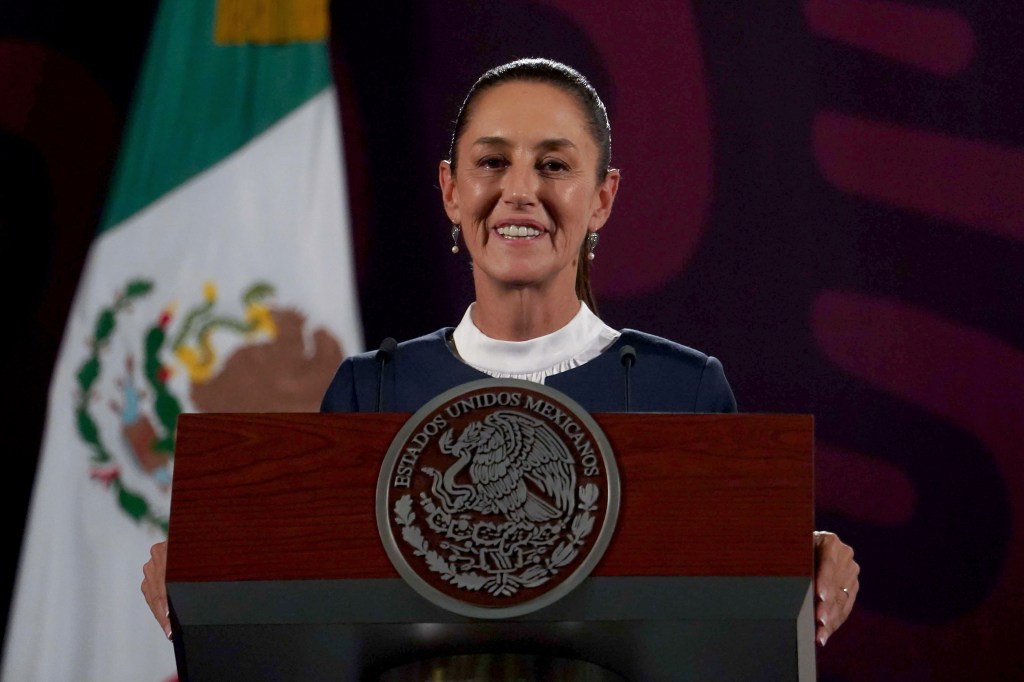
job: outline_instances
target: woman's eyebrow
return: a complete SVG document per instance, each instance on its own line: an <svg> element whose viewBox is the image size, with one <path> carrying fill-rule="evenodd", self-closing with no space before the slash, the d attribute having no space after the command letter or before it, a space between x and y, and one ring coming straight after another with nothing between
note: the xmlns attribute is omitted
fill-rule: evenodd
<svg viewBox="0 0 1024 682"><path fill-rule="evenodd" d="M534 146L536 150L554 150L568 148L576 149L576 145L570 140L566 138L557 138L544 140Z"/></svg>
<svg viewBox="0 0 1024 682"><path fill-rule="evenodd" d="M509 142L506 138L499 136L483 136L475 140L473 144L481 146L510 146Z"/></svg>

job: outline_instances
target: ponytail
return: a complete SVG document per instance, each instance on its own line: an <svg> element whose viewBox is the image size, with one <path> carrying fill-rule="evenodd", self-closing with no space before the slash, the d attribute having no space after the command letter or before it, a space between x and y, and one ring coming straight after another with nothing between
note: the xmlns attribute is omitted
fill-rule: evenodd
<svg viewBox="0 0 1024 682"><path fill-rule="evenodd" d="M578 262L575 288L577 297L586 304L595 315L598 313L596 301L591 284L589 250L586 238L582 243L578 257Z"/></svg>

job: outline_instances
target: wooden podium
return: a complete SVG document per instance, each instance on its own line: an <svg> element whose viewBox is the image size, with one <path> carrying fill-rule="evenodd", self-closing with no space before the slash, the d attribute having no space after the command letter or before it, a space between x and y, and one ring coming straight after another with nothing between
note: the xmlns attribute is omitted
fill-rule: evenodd
<svg viewBox="0 0 1024 682"><path fill-rule="evenodd" d="M388 670L421 659L475 652L532 654L587 661L627 679L645 682L688 680L815 680L813 572L813 418L809 415L593 414L614 450L621 480L621 505L616 530L602 560L578 588L546 608L512 619L482 621L454 614L427 601L401 579L382 546L375 517L376 486L382 459L409 413L366 414L185 414L179 418L169 536L167 580L180 682L236 680L378 680Z"/></svg>

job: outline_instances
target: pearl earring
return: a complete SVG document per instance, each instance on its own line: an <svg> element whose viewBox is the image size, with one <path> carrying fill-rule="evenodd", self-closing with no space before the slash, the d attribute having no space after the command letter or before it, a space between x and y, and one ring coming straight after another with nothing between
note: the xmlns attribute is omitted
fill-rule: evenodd
<svg viewBox="0 0 1024 682"><path fill-rule="evenodd" d="M451 236L453 244L451 250L453 254L458 254L460 250L458 243L459 236L461 231L461 228L459 224L453 224L451 230Z"/></svg>
<svg viewBox="0 0 1024 682"><path fill-rule="evenodd" d="M595 252L599 239L598 233L594 232L589 232L586 238L588 252L587 256L589 261L593 261L595 257Z"/></svg>

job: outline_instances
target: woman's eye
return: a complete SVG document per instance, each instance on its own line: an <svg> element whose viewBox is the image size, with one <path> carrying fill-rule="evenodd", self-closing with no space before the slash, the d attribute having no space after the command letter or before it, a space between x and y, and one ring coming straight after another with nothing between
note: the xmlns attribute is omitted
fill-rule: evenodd
<svg viewBox="0 0 1024 682"><path fill-rule="evenodd" d="M500 157L486 157L481 159L478 165L483 168L495 170L503 168L507 165L504 159Z"/></svg>
<svg viewBox="0 0 1024 682"><path fill-rule="evenodd" d="M553 173L562 172L568 170L568 165L559 160L549 159L541 162L540 169L544 172Z"/></svg>

